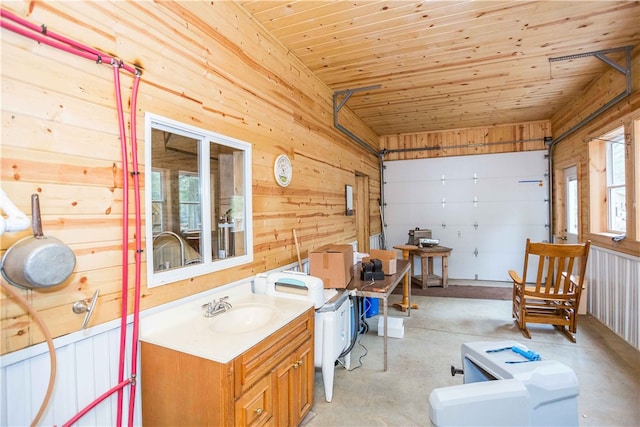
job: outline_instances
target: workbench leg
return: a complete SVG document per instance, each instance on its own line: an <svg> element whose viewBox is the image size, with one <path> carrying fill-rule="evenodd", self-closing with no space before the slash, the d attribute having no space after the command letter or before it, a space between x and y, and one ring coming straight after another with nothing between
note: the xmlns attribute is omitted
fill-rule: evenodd
<svg viewBox="0 0 640 427"><path fill-rule="evenodd" d="M409 310L409 316L410 314L410 309L417 309L419 308L417 304L410 304L410 285L412 270L412 264L404 277L403 282L403 298L401 303L394 303L393 307L397 308L402 311L406 311ZM404 260L409 260L410 251L417 248L416 246L404 245L400 246L394 246L394 249L398 249L402 251L402 255Z"/></svg>
<svg viewBox="0 0 640 427"><path fill-rule="evenodd" d="M428 279L430 273L431 275L431 267L428 267L428 265L431 266L431 262L432 258L423 256L422 258L421 256L421 283L422 289L426 289L428 286Z"/></svg>
<svg viewBox="0 0 640 427"><path fill-rule="evenodd" d="M442 284L443 288L446 288L448 284L448 255L447 257L446 255L442 257Z"/></svg>
<svg viewBox="0 0 640 427"><path fill-rule="evenodd" d="M388 329L388 298L384 296L383 301L383 325L384 329L383 340L384 341L383 348L384 371L387 372L387 351Z"/></svg>

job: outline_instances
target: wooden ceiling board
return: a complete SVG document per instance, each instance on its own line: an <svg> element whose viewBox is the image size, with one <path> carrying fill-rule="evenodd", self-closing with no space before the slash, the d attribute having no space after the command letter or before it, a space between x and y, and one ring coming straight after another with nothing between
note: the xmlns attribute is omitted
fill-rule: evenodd
<svg viewBox="0 0 640 427"><path fill-rule="evenodd" d="M610 67L596 58L590 57L549 63L551 58L640 44L640 1L442 1L302 0L298 1L239 1L241 5L319 78L334 91L380 85L380 89L354 93L346 105L379 135L418 132L547 119Z"/></svg>
<svg viewBox="0 0 640 427"><path fill-rule="evenodd" d="M352 18L344 23L344 28L330 27L321 27L314 30L305 32L303 40L298 40L299 45L293 42L289 45L295 50L299 48L304 51L320 54L340 45L352 46L355 51L362 47L366 47L372 43L377 44L398 43L409 42L416 37L449 34L458 37L465 33L471 24L480 25L473 22L473 15L463 16L455 14L439 19L412 12L411 14L389 19L383 19L377 18L368 23L363 23L356 18ZM309 49L307 44L312 44L313 48ZM285 43L287 38L283 37ZM486 17L482 22L487 21Z"/></svg>

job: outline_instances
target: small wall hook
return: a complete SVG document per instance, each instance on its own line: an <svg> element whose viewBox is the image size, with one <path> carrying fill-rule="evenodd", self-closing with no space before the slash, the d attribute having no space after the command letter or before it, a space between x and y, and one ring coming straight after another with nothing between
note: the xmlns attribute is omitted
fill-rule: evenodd
<svg viewBox="0 0 640 427"><path fill-rule="evenodd" d="M89 304L86 300L80 300L75 302L72 307L73 312L77 314L81 314L87 312L83 322L81 329L85 329L88 323L90 317L96 304L99 294L99 288L94 294Z"/></svg>

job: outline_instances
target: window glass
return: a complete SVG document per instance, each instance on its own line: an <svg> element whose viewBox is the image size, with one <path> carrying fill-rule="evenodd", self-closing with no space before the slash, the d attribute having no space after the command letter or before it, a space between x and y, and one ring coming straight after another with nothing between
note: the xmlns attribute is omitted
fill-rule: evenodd
<svg viewBox="0 0 640 427"><path fill-rule="evenodd" d="M606 159L608 222L608 227L609 231L618 232L626 232L626 199L625 176L625 159L624 128L619 128L604 137L606 147Z"/></svg>
<svg viewBox="0 0 640 427"><path fill-rule="evenodd" d="M201 214L200 191L200 181L198 175L190 172L181 172L178 174L179 190L179 206L180 226L181 232L191 232L200 230L201 226Z"/></svg>
<svg viewBox="0 0 640 427"><path fill-rule="evenodd" d="M155 234L163 231L164 193L164 171L155 169L157 170L152 170L151 176L152 188L151 194L152 200L152 225L153 233Z"/></svg>
<svg viewBox="0 0 640 427"><path fill-rule="evenodd" d="M578 184L577 177L574 175L567 180L567 233L577 235L578 233Z"/></svg>

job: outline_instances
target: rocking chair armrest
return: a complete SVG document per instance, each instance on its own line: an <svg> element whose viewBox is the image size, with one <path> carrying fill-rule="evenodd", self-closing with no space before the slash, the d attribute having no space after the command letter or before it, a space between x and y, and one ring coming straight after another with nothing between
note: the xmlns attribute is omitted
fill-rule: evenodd
<svg viewBox="0 0 640 427"><path fill-rule="evenodd" d="M579 276L569 275L569 280L571 283L572 289L577 289L579 284L580 280ZM563 277L566 277L568 273L564 272L562 274Z"/></svg>
<svg viewBox="0 0 640 427"><path fill-rule="evenodd" d="M521 286L523 285L522 280L517 273L513 270L509 270L509 275L515 284Z"/></svg>
<svg viewBox="0 0 640 427"><path fill-rule="evenodd" d="M569 279L576 287L579 282L579 276L576 276L572 274L570 276L569 274ZM562 272L562 277L566 277L567 276L567 272Z"/></svg>

